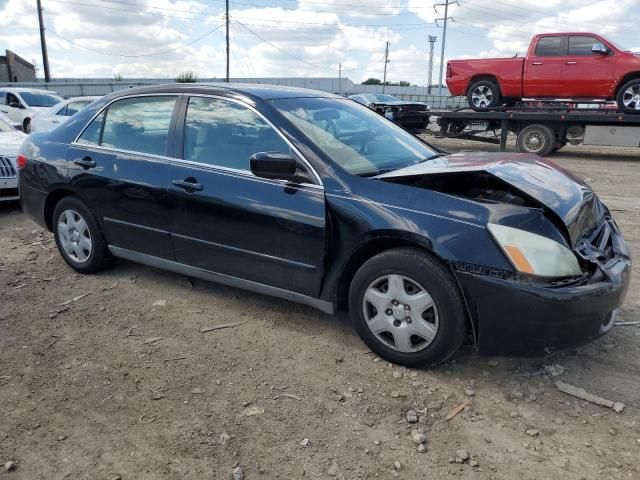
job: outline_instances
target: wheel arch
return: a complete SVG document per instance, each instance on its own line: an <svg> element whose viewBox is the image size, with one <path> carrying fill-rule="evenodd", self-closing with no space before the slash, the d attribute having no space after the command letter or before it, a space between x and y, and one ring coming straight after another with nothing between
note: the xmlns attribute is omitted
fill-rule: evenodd
<svg viewBox="0 0 640 480"><path fill-rule="evenodd" d="M488 80L494 82L498 88L498 93L502 94L502 88L500 83L498 79L495 75L489 74L477 74L470 78L465 90L465 95L468 95L471 88L474 84L480 81L484 80Z"/></svg>
<svg viewBox="0 0 640 480"><path fill-rule="evenodd" d="M50 192L45 199L43 215L46 225L49 231L53 231L53 215L56 205L64 198L70 196L76 196L75 192L69 189L65 188L60 188Z"/></svg>
<svg viewBox="0 0 640 480"><path fill-rule="evenodd" d="M623 85L631 80L638 78L640 79L640 71L635 71L627 73L623 76L617 84L614 91L613 96L614 100L617 96L620 90Z"/></svg>

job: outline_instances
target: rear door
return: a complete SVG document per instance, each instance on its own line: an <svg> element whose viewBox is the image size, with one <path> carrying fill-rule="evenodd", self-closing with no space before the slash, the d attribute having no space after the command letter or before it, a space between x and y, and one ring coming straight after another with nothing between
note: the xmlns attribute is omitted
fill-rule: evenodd
<svg viewBox="0 0 640 480"><path fill-rule="evenodd" d="M166 188L168 168L167 150L170 127L173 120L178 97L174 95L149 95L121 99L114 102L91 123L71 147L71 165L74 187L90 205L101 221L107 241L111 246L167 259L173 259L173 253L168 231L167 200Z"/></svg>
<svg viewBox="0 0 640 480"><path fill-rule="evenodd" d="M172 237L177 261L186 265L312 296L319 294L324 264L325 240L325 201L323 188L300 157L300 167L310 178L308 183L294 184L258 178L251 173L249 159L256 152L291 152L291 147L274 127L252 107L227 98L194 96L186 100L176 130L176 159L170 163L168 188Z"/></svg>
<svg viewBox="0 0 640 480"><path fill-rule="evenodd" d="M562 68L565 61L565 57L567 38L566 36L559 35L557 36L548 36L540 37L534 51L529 55L525 61L525 68L523 82L523 96L527 98L555 98L561 95L561 83Z"/></svg>
<svg viewBox="0 0 640 480"><path fill-rule="evenodd" d="M562 67L562 82L561 95L570 98L606 98L611 96L615 75L615 56L611 54L600 54L592 52L593 44L602 44L601 40L595 37L587 35L570 35L568 39L568 52Z"/></svg>

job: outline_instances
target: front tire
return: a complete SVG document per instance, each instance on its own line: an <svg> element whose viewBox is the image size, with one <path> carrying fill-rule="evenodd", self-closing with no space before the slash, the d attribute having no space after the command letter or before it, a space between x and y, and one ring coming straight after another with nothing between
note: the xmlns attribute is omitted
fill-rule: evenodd
<svg viewBox="0 0 640 480"><path fill-rule="evenodd" d="M640 114L640 78L635 78L624 84L619 90L616 99L619 110L624 113L629 114Z"/></svg>
<svg viewBox="0 0 640 480"><path fill-rule="evenodd" d="M486 111L498 107L501 103L501 94L498 86L493 80L481 80L471 85L467 94L467 101L469 106L475 111Z"/></svg>
<svg viewBox="0 0 640 480"><path fill-rule="evenodd" d="M438 261L420 250L411 248L400 248L386 251L370 259L362 265L353 278L349 293L349 310L356 329L365 342L375 353L389 361L410 367L434 366L445 361L459 349L466 335L466 319L463 298L451 273Z"/></svg>
<svg viewBox="0 0 640 480"><path fill-rule="evenodd" d="M107 268L113 263L113 258L110 253L101 230L95 218L86 205L76 197L65 197L56 205L53 215L53 231L56 244L62 256L69 266L78 272L88 274L98 272Z"/></svg>

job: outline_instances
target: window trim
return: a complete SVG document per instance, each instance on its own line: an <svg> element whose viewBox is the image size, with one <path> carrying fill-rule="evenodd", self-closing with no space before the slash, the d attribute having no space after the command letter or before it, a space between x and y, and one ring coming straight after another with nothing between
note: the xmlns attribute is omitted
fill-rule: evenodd
<svg viewBox="0 0 640 480"><path fill-rule="evenodd" d="M302 182L296 185L325 189L321 178L313 166L292 142L264 115L254 107L240 100L222 95L184 92L164 92L162 93L134 94L114 98L95 113L71 143L71 145L86 148L94 148L109 152L124 153L151 157L194 166L201 166L220 171L239 174L249 179L254 179L277 184L293 185L285 180L276 180L262 179L254 175L249 171L213 165L206 163L185 160L177 156L174 150L172 156L148 154L141 152L131 151L97 145L77 143L85 131L94 120L103 113L116 101L134 98L154 96L177 96L177 102L173 113L168 135L168 143L174 144L178 128L184 128L184 117L178 118L181 111L180 100L184 99L185 113L188 97L204 97L225 100L238 104L254 112L272 128L273 128L309 170L317 183ZM182 158L183 152L179 153Z"/></svg>

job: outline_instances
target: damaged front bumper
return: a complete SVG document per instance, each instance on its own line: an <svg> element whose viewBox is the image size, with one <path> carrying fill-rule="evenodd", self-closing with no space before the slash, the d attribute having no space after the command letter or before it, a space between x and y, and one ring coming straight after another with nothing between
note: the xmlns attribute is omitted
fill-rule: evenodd
<svg viewBox="0 0 640 480"><path fill-rule="evenodd" d="M486 354L537 355L586 343L606 333L612 327L618 311L624 300L629 285L631 265L628 247L613 220L607 219L596 229L592 235L575 248L577 253L589 267L589 272L579 280L544 284L467 271L456 271L477 329L477 343L479 351Z"/></svg>

